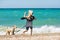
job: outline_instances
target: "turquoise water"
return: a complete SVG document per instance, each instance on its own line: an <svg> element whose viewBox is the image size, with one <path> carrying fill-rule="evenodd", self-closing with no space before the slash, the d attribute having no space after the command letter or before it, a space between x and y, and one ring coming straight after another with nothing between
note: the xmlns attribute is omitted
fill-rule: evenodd
<svg viewBox="0 0 60 40"><path fill-rule="evenodd" d="M34 28L35 27L39 27L43 25L47 25L45 24L50 25L60 26L60 8L34 8L36 9L32 8L15 8L11 9L13 8L9 9L11 8L6 9L5 7L5 9L3 8L4 9L0 8L0 25L9 26L17 25L17 27L21 27L25 25L26 21L27 20L20 20L21 16L22 18L25 11L28 13L28 10L33 10L33 13L35 14L33 14L36 18L37 19L33 21Z"/></svg>

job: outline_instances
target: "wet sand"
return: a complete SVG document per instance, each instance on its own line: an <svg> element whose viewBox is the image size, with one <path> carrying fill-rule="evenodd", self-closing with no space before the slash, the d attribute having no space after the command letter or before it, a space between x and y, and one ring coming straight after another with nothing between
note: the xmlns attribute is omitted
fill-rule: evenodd
<svg viewBox="0 0 60 40"><path fill-rule="evenodd" d="M0 35L0 40L60 40L60 33L48 33L44 34L35 34L31 36L29 35L24 34L26 35L9 35L11 36L5 35Z"/></svg>

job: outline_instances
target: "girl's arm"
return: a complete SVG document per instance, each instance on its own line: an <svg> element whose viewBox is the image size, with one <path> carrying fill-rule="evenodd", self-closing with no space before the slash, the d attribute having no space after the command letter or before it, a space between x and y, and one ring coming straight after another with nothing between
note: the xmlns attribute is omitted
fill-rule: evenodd
<svg viewBox="0 0 60 40"><path fill-rule="evenodd" d="M26 11L24 14L24 18L26 15Z"/></svg>
<svg viewBox="0 0 60 40"><path fill-rule="evenodd" d="M24 13L24 17L21 18L22 20L27 18L26 13L25 11Z"/></svg>
<svg viewBox="0 0 60 40"><path fill-rule="evenodd" d="M28 19L29 17L30 16L26 16L26 11L24 14L24 17Z"/></svg>

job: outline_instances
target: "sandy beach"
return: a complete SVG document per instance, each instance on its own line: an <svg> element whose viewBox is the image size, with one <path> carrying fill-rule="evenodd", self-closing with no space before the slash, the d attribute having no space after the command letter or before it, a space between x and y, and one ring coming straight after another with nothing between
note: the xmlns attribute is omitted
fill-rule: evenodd
<svg viewBox="0 0 60 40"><path fill-rule="evenodd" d="M28 35L24 34L26 35L13 35L7 36L9 35L0 35L0 40L60 40L60 33L47 33L45 34L33 34L32 36Z"/></svg>

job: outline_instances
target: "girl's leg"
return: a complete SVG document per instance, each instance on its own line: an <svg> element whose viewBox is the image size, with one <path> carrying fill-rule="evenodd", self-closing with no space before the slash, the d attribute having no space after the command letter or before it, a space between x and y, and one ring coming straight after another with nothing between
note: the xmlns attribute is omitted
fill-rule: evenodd
<svg viewBox="0 0 60 40"><path fill-rule="evenodd" d="M26 27L26 29L23 33L27 32L29 28L30 27Z"/></svg>
<svg viewBox="0 0 60 40"><path fill-rule="evenodd" d="M31 31L31 37L32 35L32 27L30 27Z"/></svg>
<svg viewBox="0 0 60 40"><path fill-rule="evenodd" d="M31 37L32 35L32 28L31 30Z"/></svg>

